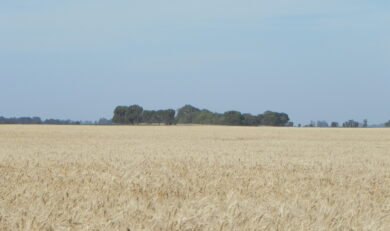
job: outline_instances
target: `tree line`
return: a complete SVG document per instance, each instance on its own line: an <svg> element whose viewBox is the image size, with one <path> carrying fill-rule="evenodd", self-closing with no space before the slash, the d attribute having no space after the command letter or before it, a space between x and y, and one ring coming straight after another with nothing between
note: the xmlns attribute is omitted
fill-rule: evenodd
<svg viewBox="0 0 390 231"><path fill-rule="evenodd" d="M353 120L348 120L341 124L341 127L348 128L355 128L360 127L367 128L368 126L368 121L366 118L361 124L360 122ZM320 121L314 122L316 121L311 121L309 124L304 126L305 127L340 127L340 124L337 122L332 122L329 124L325 121ZM387 127L390 127L390 120L389 122L384 124L386 128ZM300 123L297 127L301 127Z"/></svg>
<svg viewBox="0 0 390 231"><path fill-rule="evenodd" d="M182 124L197 124L251 126L294 126L293 122L290 122L289 116L285 113L267 111L262 114L254 115L247 113L243 113L236 111L228 111L224 113L218 113L212 112L206 109L200 109L190 105L186 105L177 110L172 109L160 110L144 110L141 106L135 105L130 106L119 106L115 108L113 119L108 119L102 118L97 121L80 121L53 119L46 119L44 120L39 117L17 117L7 118L0 116L0 124L42 124L77 125L100 125L121 124L163 124L167 125ZM305 125L297 124L296 127L343 127L347 128L362 127L368 127L368 121L359 122L354 120L348 120L343 123L333 122L329 123L325 121L313 121ZM390 119L387 123L372 125L370 127L390 127Z"/></svg>
<svg viewBox="0 0 390 231"><path fill-rule="evenodd" d="M62 124L66 125L67 124L71 124L76 125L81 124L81 121L64 120L54 119L49 119L43 120L39 117L14 117L10 118L0 117L0 124Z"/></svg>
<svg viewBox="0 0 390 231"><path fill-rule="evenodd" d="M292 122L289 122L289 116L285 113L283 113L268 111L262 114L254 115L247 113L242 114L240 111L228 111L224 113L218 113L209 111L209 110L197 108L191 105L186 105L175 111L174 109L158 110L144 110L140 105L132 105L130 106L119 106L115 108L112 122L115 124L139 124L143 123L148 124L163 124L167 125L180 124L198 124L221 125L252 126L293 126Z"/></svg>
<svg viewBox="0 0 390 231"><path fill-rule="evenodd" d="M0 115L0 124L40 124L61 125L107 125L112 124L112 123L111 119L108 119L102 118L97 121L75 121L71 120L51 119L47 119L43 120L39 117L15 117L9 118L1 117Z"/></svg>

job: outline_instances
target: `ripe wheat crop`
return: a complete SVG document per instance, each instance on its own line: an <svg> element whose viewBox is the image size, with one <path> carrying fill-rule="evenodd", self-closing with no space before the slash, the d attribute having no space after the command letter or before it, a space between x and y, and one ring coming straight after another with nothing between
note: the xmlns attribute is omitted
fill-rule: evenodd
<svg viewBox="0 0 390 231"><path fill-rule="evenodd" d="M2 125L0 129L0 231L32 230L119 230L144 231L227 230L371 230L390 231L390 129L336 129L197 126L40 126Z"/></svg>

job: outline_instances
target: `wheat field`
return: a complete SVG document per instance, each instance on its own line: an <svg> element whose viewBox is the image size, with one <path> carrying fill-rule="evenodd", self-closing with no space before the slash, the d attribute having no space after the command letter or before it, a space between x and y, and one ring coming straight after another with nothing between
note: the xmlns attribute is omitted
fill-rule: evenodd
<svg viewBox="0 0 390 231"><path fill-rule="evenodd" d="M0 231L33 230L121 230L125 231L158 230L246 230L390 230L390 129L339 129L196 126L79 126L1 125L0 130Z"/></svg>

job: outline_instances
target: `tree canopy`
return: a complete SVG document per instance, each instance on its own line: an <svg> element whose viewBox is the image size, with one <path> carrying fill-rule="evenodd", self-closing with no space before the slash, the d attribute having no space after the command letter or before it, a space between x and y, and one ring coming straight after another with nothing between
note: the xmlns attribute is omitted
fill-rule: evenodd
<svg viewBox="0 0 390 231"><path fill-rule="evenodd" d="M186 105L180 108L176 111L172 109L160 110L156 111L150 110L143 110L143 108L137 105L133 105L131 106L119 106L114 109L113 123L120 124L137 124L141 123L152 124L156 123L170 125L177 124L205 124L247 126L258 126L262 125L267 126L287 126L292 124L289 121L289 116L285 113L281 113L269 111L265 112L264 114L254 115L248 113L242 114L241 112L232 110L224 113L217 113L204 109L202 110L191 105Z"/></svg>
<svg viewBox="0 0 390 231"><path fill-rule="evenodd" d="M70 124L74 125L81 124L81 121L64 120L56 119L49 119L43 120L39 117L14 117L10 118L0 117L0 124L66 124Z"/></svg>
<svg viewBox="0 0 390 231"><path fill-rule="evenodd" d="M343 123L343 127L355 127L353 128L359 127L359 122L353 120L349 120Z"/></svg>
<svg viewBox="0 0 390 231"><path fill-rule="evenodd" d="M155 110L144 110L141 106L137 105L130 106L119 106L115 108L113 117L112 122L116 124L138 124L143 123L156 124L154 123L162 124L171 125L175 124L175 110L171 109L154 111Z"/></svg>

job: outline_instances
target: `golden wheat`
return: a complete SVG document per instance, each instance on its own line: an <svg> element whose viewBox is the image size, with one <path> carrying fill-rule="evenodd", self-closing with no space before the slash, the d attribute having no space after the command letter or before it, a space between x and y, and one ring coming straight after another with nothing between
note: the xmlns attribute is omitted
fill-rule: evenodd
<svg viewBox="0 0 390 231"><path fill-rule="evenodd" d="M0 231L29 230L178 230L380 230L385 231L390 230L390 129L336 129L231 127L213 126L174 126L170 127L148 126L39 126L5 125L0 127Z"/></svg>

